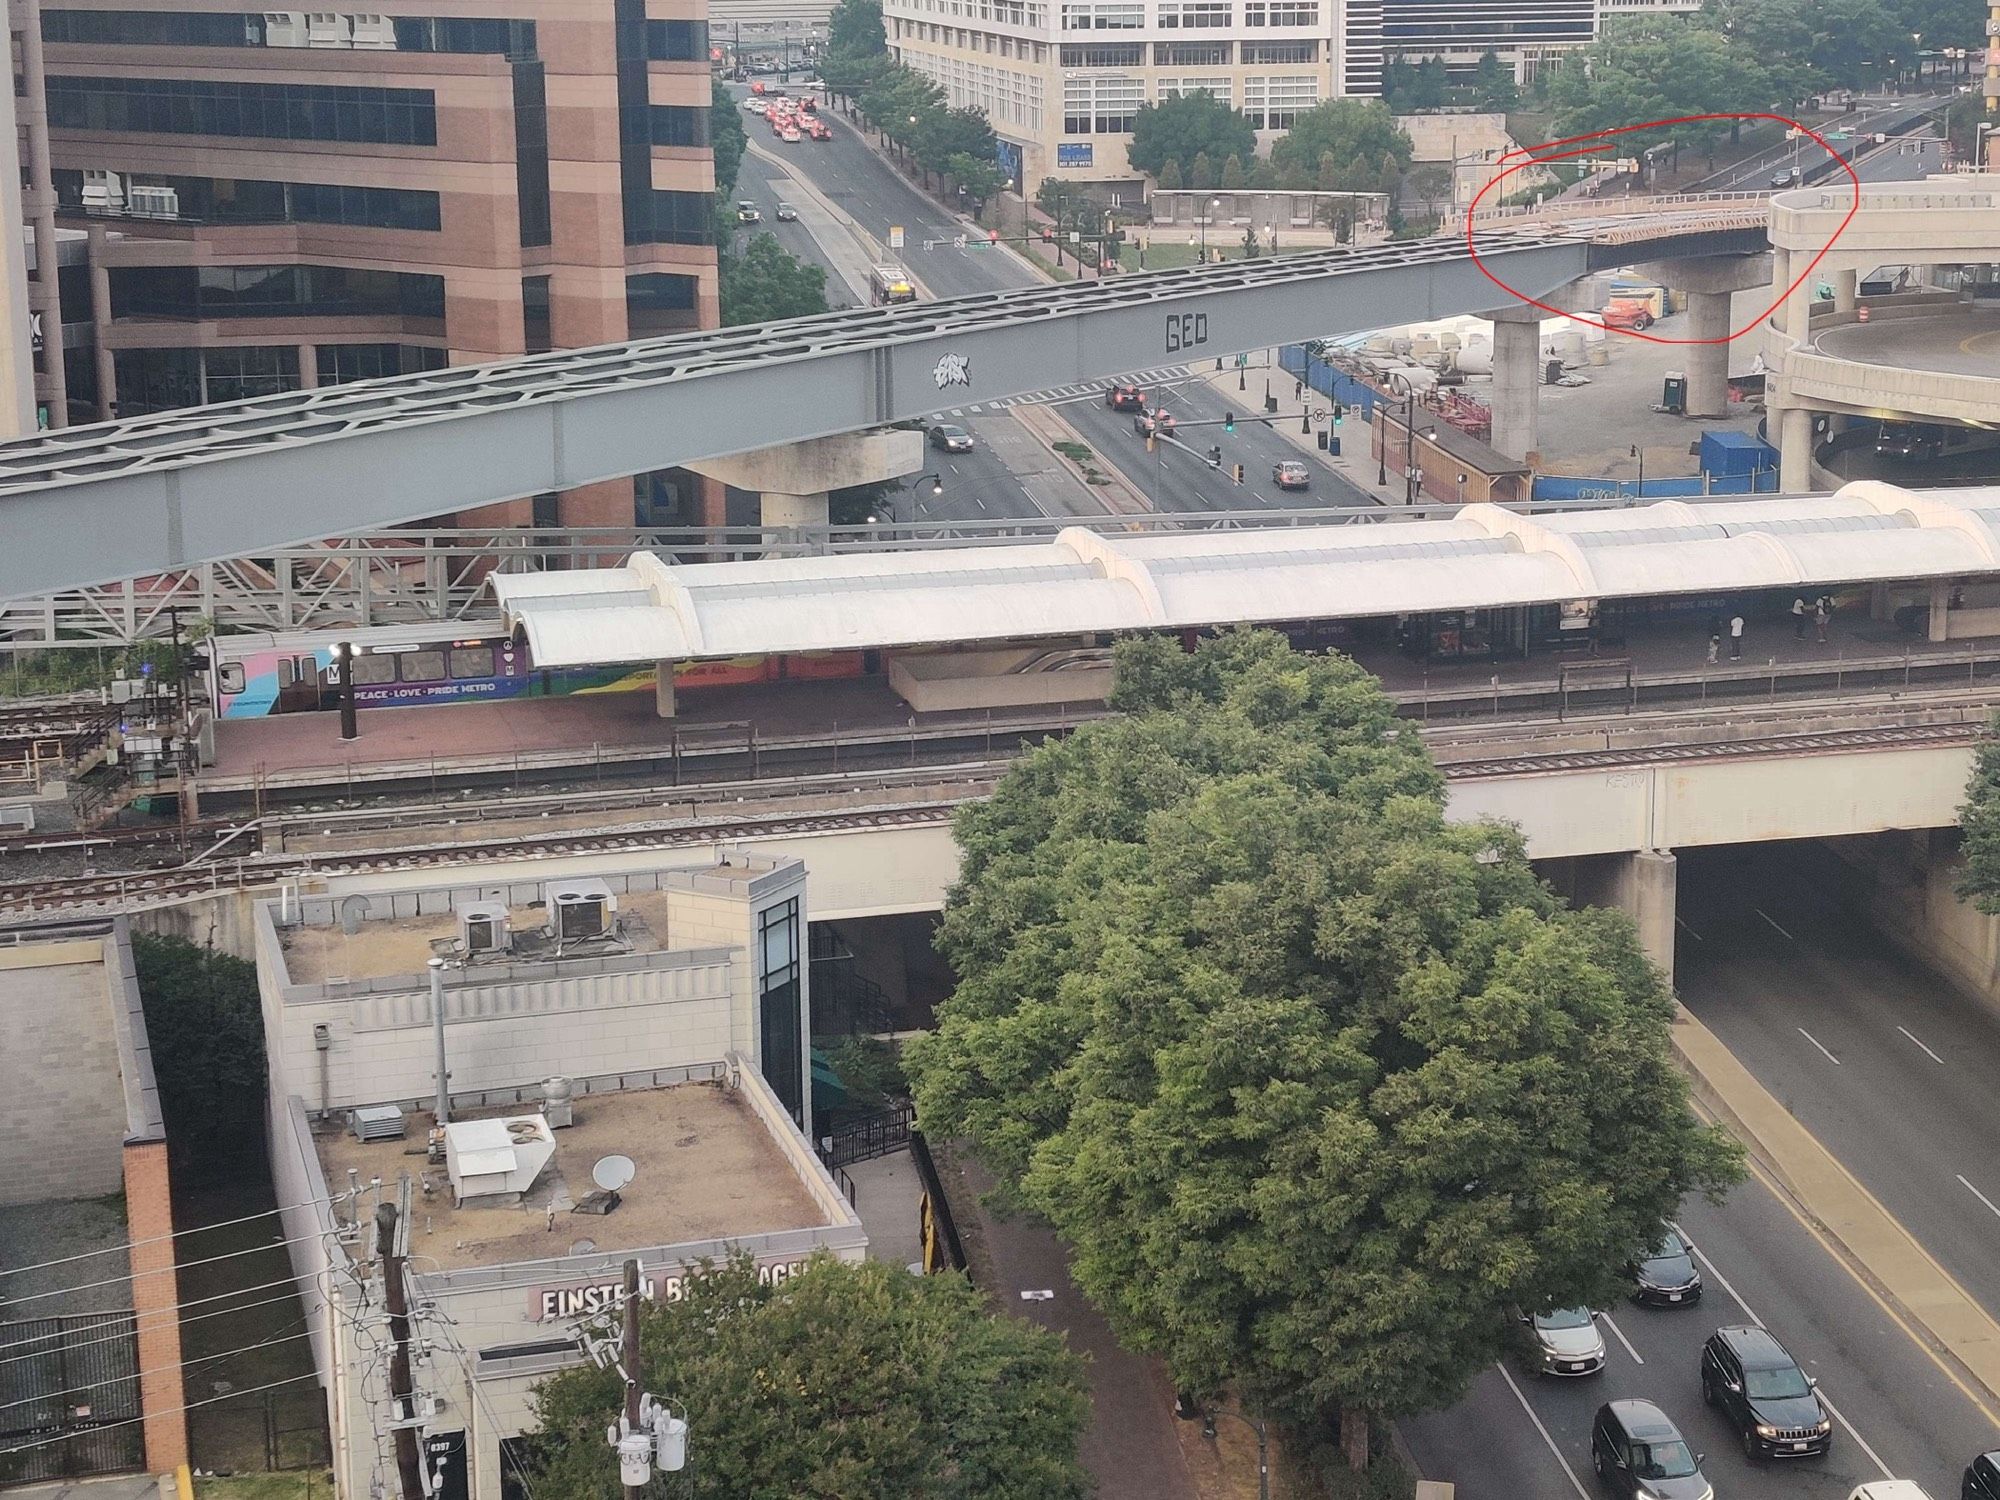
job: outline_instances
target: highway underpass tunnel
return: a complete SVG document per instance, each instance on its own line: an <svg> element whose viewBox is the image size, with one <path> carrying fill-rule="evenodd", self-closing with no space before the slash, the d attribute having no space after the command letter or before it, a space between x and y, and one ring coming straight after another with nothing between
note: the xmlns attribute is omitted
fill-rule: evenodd
<svg viewBox="0 0 2000 1500"><path fill-rule="evenodd" d="M1669 851L1646 850L1535 861L1536 871L1574 906L1619 909L1631 916L1638 927L1642 948L1672 983L1675 977L1675 942L1678 870L1677 856Z"/></svg>

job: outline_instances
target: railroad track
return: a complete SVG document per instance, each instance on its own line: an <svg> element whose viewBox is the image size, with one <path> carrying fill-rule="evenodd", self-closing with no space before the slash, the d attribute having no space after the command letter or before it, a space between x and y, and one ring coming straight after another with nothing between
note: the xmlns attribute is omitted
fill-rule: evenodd
<svg viewBox="0 0 2000 1500"><path fill-rule="evenodd" d="M1972 743L1984 729L1980 724L1950 723L1923 725L1893 726L1760 737L1711 743L1582 750L1444 764L1446 778L1467 780L1668 762L1765 758L1812 753L1852 753L1893 745L1914 747Z"/></svg>

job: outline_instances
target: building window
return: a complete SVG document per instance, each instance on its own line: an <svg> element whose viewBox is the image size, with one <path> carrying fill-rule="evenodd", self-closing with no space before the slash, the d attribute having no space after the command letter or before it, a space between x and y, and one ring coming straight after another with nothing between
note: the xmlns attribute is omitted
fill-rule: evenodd
<svg viewBox="0 0 2000 1500"><path fill-rule="evenodd" d="M1064 45L1061 49L1061 66L1065 68L1090 68L1135 67L1143 64L1144 43L1124 43L1118 44Z"/></svg>
<svg viewBox="0 0 2000 1500"><path fill-rule="evenodd" d="M804 1124L804 1060L801 1034L803 1022L800 961L799 902L795 899L771 906L760 913L757 958L759 974L761 1064L764 1077L796 1124Z"/></svg>
<svg viewBox="0 0 2000 1500"><path fill-rule="evenodd" d="M650 139L653 146L705 147L710 144L709 130L710 106L680 106L655 104L650 106Z"/></svg>
<svg viewBox="0 0 2000 1500"><path fill-rule="evenodd" d="M1230 79L1226 76L1160 79L1158 83L1158 96L1161 100L1198 93L1206 93L1218 101L1226 105L1230 103L1232 95Z"/></svg>
<svg viewBox="0 0 2000 1500"><path fill-rule="evenodd" d="M1143 29L1145 22L1145 6L1139 3L1121 3L1117 0L1095 0L1095 3L1066 3L1062 9L1062 25L1065 30L1110 29L1125 30Z"/></svg>
<svg viewBox="0 0 2000 1500"><path fill-rule="evenodd" d="M1318 81L1314 76L1279 76L1269 78L1265 129L1288 130L1293 126L1298 115L1314 108L1319 101Z"/></svg>
<svg viewBox="0 0 2000 1500"><path fill-rule="evenodd" d="M539 61L518 61L513 64L513 103L520 244L525 247L549 245L552 237L546 94L544 65Z"/></svg>
<svg viewBox="0 0 2000 1500"><path fill-rule="evenodd" d="M448 17L395 18L393 24L398 50L425 53L495 54L514 59L528 59L537 55L535 22L524 20Z"/></svg>
<svg viewBox="0 0 2000 1500"><path fill-rule="evenodd" d="M1116 75L1100 76L1097 80L1094 109L1095 131L1101 134L1123 134L1132 131L1134 117L1145 101L1145 87L1140 79Z"/></svg>
<svg viewBox="0 0 2000 1500"><path fill-rule="evenodd" d="M44 42L111 45L164 45L190 47L234 47L263 45L263 15L234 13L46 10L41 15Z"/></svg>
<svg viewBox="0 0 2000 1500"><path fill-rule="evenodd" d="M52 127L134 134L170 134L435 146L437 113L431 90L67 76L47 80L49 118Z"/></svg>
<svg viewBox="0 0 2000 1500"><path fill-rule="evenodd" d="M549 275L525 276L522 281L525 345L526 353L548 352L552 347L551 306L551 279Z"/></svg>
<svg viewBox="0 0 2000 1500"><path fill-rule="evenodd" d="M280 316L390 316L442 320L444 313L443 276L363 270L336 266L294 265L290 266L115 267L109 272L114 319L136 317L183 321Z"/></svg>
<svg viewBox="0 0 2000 1500"><path fill-rule="evenodd" d="M645 30L647 58L652 61L709 63L709 23L701 20L647 20Z"/></svg>
<svg viewBox="0 0 2000 1500"><path fill-rule="evenodd" d="M431 191L344 185L143 174L132 175L126 187L165 187L173 190L177 199L176 219L219 224L315 223L347 226L437 231L441 226L440 194ZM84 213L82 171L59 168L52 174L61 210Z"/></svg>
<svg viewBox="0 0 2000 1500"><path fill-rule="evenodd" d="M652 190L635 204L628 202L625 229L625 244L664 243L703 245L712 242L714 197L708 193Z"/></svg>
<svg viewBox="0 0 2000 1500"><path fill-rule="evenodd" d="M1157 66L1196 67L1227 66L1231 62L1232 45L1227 42L1203 42L1199 43L1155 43L1154 48L1154 61Z"/></svg>
<svg viewBox="0 0 2000 1500"><path fill-rule="evenodd" d="M695 276L669 273L644 273L628 276L626 283L628 332L630 337L639 338L690 328L696 323L698 282Z"/></svg>
<svg viewBox="0 0 2000 1500"><path fill-rule="evenodd" d="M1319 14L1318 0L1245 0L1244 25L1251 27L1288 27L1317 25Z"/></svg>
<svg viewBox="0 0 2000 1500"><path fill-rule="evenodd" d="M1227 29L1231 24L1231 6L1227 0L1160 0L1157 11L1157 24L1164 29Z"/></svg>
<svg viewBox="0 0 2000 1500"><path fill-rule="evenodd" d="M446 366L446 351L440 347L377 343L373 344L319 344L315 358L318 383L322 386L338 385L358 380L382 378L438 370Z"/></svg>
<svg viewBox="0 0 2000 1500"><path fill-rule="evenodd" d="M1318 43L1313 41L1274 43L1244 43L1242 49L1242 62L1247 65L1288 65L1312 63L1318 61Z"/></svg>
<svg viewBox="0 0 2000 1500"><path fill-rule="evenodd" d="M295 345L193 349L125 349L114 351L119 415L128 416L295 391L300 387L298 352Z"/></svg>

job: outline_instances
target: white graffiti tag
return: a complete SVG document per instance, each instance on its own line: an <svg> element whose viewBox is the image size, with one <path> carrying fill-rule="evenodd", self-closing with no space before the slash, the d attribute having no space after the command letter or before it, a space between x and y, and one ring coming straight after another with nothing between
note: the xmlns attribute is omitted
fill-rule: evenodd
<svg viewBox="0 0 2000 1500"><path fill-rule="evenodd" d="M934 369L934 378L937 388L941 390L953 385L970 387L969 356L958 354L947 354L939 359Z"/></svg>

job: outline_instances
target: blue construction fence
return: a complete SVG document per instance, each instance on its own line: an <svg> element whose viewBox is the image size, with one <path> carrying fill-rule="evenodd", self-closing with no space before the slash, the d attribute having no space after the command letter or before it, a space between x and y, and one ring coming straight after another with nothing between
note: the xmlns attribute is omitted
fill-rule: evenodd
<svg viewBox="0 0 2000 1500"><path fill-rule="evenodd" d="M1533 500L1662 499L1773 493L1778 491L1778 470L1772 467L1745 474L1706 474L1648 479L1642 485L1637 481L1605 477L1535 476L1532 487Z"/></svg>
<svg viewBox="0 0 2000 1500"><path fill-rule="evenodd" d="M1332 401L1358 409L1362 420L1371 422L1374 405L1381 398L1374 389L1344 372L1313 357L1304 345L1286 345L1279 349L1280 367Z"/></svg>

